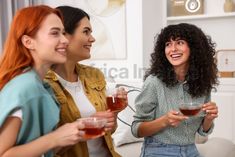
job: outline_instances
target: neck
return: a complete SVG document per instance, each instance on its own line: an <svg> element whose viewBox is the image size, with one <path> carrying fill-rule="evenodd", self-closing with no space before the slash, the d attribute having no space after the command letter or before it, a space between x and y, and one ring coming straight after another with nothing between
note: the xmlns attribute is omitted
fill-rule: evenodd
<svg viewBox="0 0 235 157"><path fill-rule="evenodd" d="M43 80L48 70L50 69L51 65L34 65L33 67L38 74L41 79L42 80Z"/></svg>
<svg viewBox="0 0 235 157"><path fill-rule="evenodd" d="M176 68L174 69L175 71L177 80L180 81L184 81L185 79L186 73L187 75L188 68Z"/></svg>
<svg viewBox="0 0 235 157"><path fill-rule="evenodd" d="M53 70L60 76L64 79L70 82L76 82L78 79L78 74L77 74L75 69L76 63L72 62L65 62L67 63L56 65L55 68Z"/></svg>

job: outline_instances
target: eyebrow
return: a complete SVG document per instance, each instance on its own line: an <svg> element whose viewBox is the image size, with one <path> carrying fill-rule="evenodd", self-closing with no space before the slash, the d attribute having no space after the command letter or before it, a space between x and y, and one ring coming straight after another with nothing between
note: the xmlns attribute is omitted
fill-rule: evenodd
<svg viewBox="0 0 235 157"><path fill-rule="evenodd" d="M49 29L52 30L64 31L65 30L58 27L53 27Z"/></svg>
<svg viewBox="0 0 235 157"><path fill-rule="evenodd" d="M181 40L185 40L181 37L178 37L174 40L176 41Z"/></svg>
<svg viewBox="0 0 235 157"><path fill-rule="evenodd" d="M91 31L93 30L89 27L84 27L84 29Z"/></svg>

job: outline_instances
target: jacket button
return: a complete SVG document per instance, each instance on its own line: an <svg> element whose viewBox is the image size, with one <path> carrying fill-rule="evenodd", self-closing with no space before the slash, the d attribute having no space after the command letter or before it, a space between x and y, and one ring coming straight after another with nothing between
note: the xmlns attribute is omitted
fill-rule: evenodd
<svg viewBox="0 0 235 157"><path fill-rule="evenodd" d="M98 106L98 104L99 103L95 102L95 105Z"/></svg>

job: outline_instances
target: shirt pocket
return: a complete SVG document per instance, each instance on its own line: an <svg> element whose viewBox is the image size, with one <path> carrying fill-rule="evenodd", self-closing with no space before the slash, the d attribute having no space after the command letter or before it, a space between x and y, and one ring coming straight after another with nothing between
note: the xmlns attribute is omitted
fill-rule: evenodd
<svg viewBox="0 0 235 157"><path fill-rule="evenodd" d="M88 82L88 84L87 84L90 89L95 90L100 92L100 91L104 90L105 86L105 82L103 81L99 81L95 82Z"/></svg>
<svg viewBox="0 0 235 157"><path fill-rule="evenodd" d="M106 109L106 105L105 88L105 82L103 81L97 81L95 82L87 82L87 86L86 93L89 99L94 106L95 104L95 107L97 111L104 110Z"/></svg>

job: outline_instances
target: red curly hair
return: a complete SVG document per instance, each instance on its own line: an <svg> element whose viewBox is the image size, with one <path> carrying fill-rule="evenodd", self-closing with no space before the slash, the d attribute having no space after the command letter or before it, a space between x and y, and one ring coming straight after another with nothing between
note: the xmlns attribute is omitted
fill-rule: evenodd
<svg viewBox="0 0 235 157"><path fill-rule="evenodd" d="M33 37L34 37L39 29L41 24L46 17L50 14L56 14L63 22L62 16L59 10L51 8L51 7L44 5L41 5L37 6L33 6L24 8L18 11L15 16L12 22L10 30L4 46L3 53L0 63L0 90L13 78L21 73L25 67L32 66L33 66L34 62L34 61L29 51L22 43L21 39L23 35L27 35Z"/></svg>

